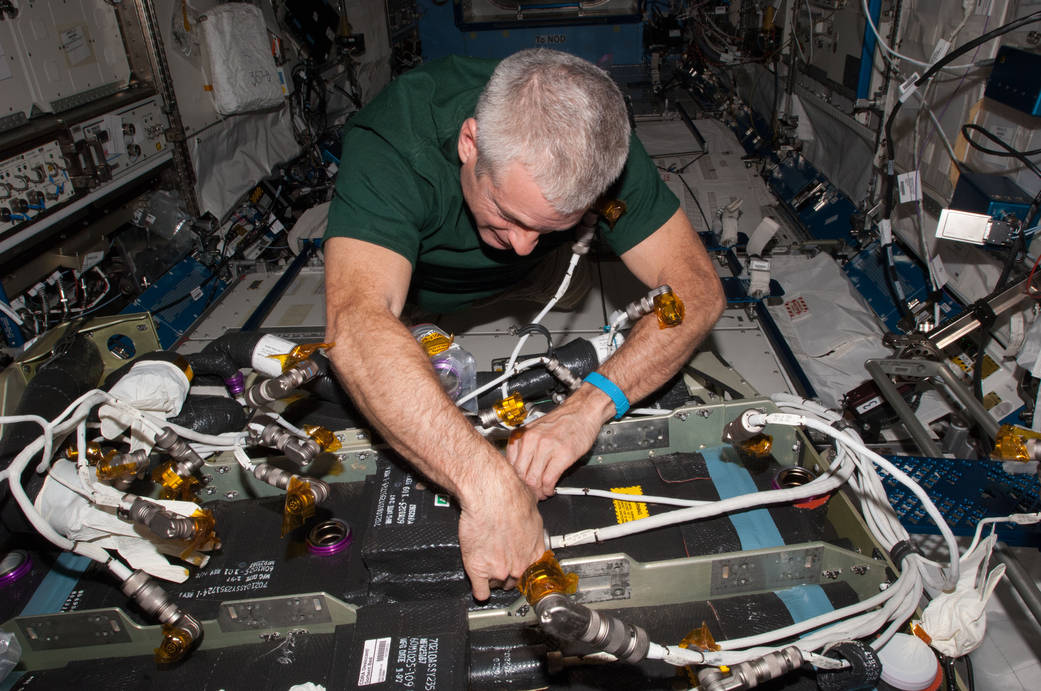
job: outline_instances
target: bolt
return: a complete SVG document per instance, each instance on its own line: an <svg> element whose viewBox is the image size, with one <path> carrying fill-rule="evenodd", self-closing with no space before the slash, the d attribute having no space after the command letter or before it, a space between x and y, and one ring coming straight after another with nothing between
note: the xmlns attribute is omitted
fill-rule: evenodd
<svg viewBox="0 0 1041 691"><path fill-rule="evenodd" d="M366 439L366 435L362 432L358 432L357 434L356 432L356 439L361 440L362 440Z"/></svg>
<svg viewBox="0 0 1041 691"><path fill-rule="evenodd" d="M203 490L206 495L212 495L216 493L216 489L213 487L207 487Z"/></svg>
<svg viewBox="0 0 1041 691"><path fill-rule="evenodd" d="M701 409L697 411L698 415L703 418L708 418L711 414L710 410L705 409Z"/></svg>
<svg viewBox="0 0 1041 691"><path fill-rule="evenodd" d="M220 466L218 467L217 468L217 472L221 474L226 474L228 471L228 466Z"/></svg>
<svg viewBox="0 0 1041 691"><path fill-rule="evenodd" d="M234 499L238 494L237 490L231 490L225 493L225 497L230 500L230 499Z"/></svg>
<svg viewBox="0 0 1041 691"><path fill-rule="evenodd" d="M689 418L689 413L686 412L682 412L677 414L678 419L681 421L685 421Z"/></svg>
<svg viewBox="0 0 1041 691"><path fill-rule="evenodd" d="M648 453L648 457L650 458L652 458L656 455L655 454L654 450L649 450Z"/></svg>

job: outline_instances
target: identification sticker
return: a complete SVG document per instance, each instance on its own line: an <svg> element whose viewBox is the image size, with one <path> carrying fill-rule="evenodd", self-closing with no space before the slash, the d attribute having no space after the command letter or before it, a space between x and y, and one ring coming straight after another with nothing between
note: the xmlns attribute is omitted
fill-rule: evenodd
<svg viewBox="0 0 1041 691"><path fill-rule="evenodd" d="M900 203L904 203L914 201L922 200L921 193L920 176L919 171L911 171L897 176Z"/></svg>
<svg viewBox="0 0 1041 691"><path fill-rule="evenodd" d="M389 655L391 638L386 637L366 640L363 647L363 656L357 686L363 686L383 683L387 677Z"/></svg>
<svg viewBox="0 0 1041 691"><path fill-rule="evenodd" d="M649 512L646 503L642 502L634 502L619 500L614 500L614 508L618 524L637 520L649 517ZM636 486L612 488L610 491L614 493L633 495L642 495L642 487L638 485Z"/></svg>

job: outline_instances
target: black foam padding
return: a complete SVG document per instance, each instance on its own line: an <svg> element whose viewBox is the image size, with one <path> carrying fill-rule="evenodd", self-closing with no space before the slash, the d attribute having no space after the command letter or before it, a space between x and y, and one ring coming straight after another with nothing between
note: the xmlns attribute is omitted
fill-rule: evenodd
<svg viewBox="0 0 1041 691"><path fill-rule="evenodd" d="M381 691L391 689L466 689L469 642L467 632L467 616L465 606L458 600L371 605L360 609L350 647L349 666L344 669L336 688L363 688L367 691Z"/></svg>
<svg viewBox="0 0 1041 691"><path fill-rule="evenodd" d="M362 549L362 555L371 575L373 593L380 597L387 595L396 600L406 599L410 589L415 589L413 596L418 598L453 596L465 593L468 588L463 570L458 537L459 505L440 489L421 480L413 473L395 462L381 458L377 464L376 473L365 483L369 509Z"/></svg>
<svg viewBox="0 0 1041 691"><path fill-rule="evenodd" d="M221 602L311 592L324 592L353 604L366 603L368 595L368 576L361 558L361 540L364 530L364 483L332 483L328 500L317 507L315 515L302 527L281 538L283 497L214 502L204 505L213 512L222 546L202 569L192 569L192 576L182 584L161 581L162 587L184 608L198 619L215 619ZM141 619L138 608L131 605L109 576L87 573L76 586L83 591L75 610L116 606ZM308 530L316 523L333 517L346 521L352 528L353 543L342 552L327 556L311 554L305 541Z"/></svg>
<svg viewBox="0 0 1041 691"><path fill-rule="evenodd" d="M605 490L638 486L644 495L663 495L689 499L709 500L718 498L700 454L690 453L624 463L580 466L562 479L559 484L572 487L584 487ZM613 500L591 497L557 495L540 503L540 510L547 530L553 535L616 524L619 519ZM612 540L608 549L612 552L623 552L642 562L679 558L687 556L679 526L668 526L651 531ZM598 554L605 552L605 545L591 544L557 550L559 559ZM663 513L678 507L658 504L645 504L648 515Z"/></svg>
<svg viewBox="0 0 1041 691"><path fill-rule="evenodd" d="M118 689L122 691L133 691L197 689L203 691L246 689L253 691L283 691L294 685L312 682L330 689L343 688L334 672L338 661L335 655L339 639L352 640L353 626L341 626L332 634L298 633L276 639L260 640L253 644L213 649L195 649L184 661L159 668L151 655L71 662L63 668L27 673L12 687L19 691L81 688L86 689Z"/></svg>
<svg viewBox="0 0 1041 691"><path fill-rule="evenodd" d="M509 688L526 689L545 688L550 686L551 675L546 654L557 647L535 626L477 630L471 633L469 676L469 691L493 691Z"/></svg>

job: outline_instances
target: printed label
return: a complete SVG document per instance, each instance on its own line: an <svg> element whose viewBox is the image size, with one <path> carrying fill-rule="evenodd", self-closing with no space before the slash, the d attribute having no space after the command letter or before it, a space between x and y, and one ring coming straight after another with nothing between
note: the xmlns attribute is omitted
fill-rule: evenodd
<svg viewBox="0 0 1041 691"><path fill-rule="evenodd" d="M811 314L807 303L804 298L800 296L786 302L785 305L786 310L791 320L794 321L798 319L805 318Z"/></svg>
<svg viewBox="0 0 1041 691"><path fill-rule="evenodd" d="M640 502L632 502L620 500L614 500L614 508L618 525L619 524L649 517L649 512L646 503ZM634 495L642 495L642 487L638 485L636 486L613 488L609 491L616 493Z"/></svg>
<svg viewBox="0 0 1041 691"><path fill-rule="evenodd" d="M921 200L920 179L919 171L912 171L898 175L897 179L898 183L900 204L908 202Z"/></svg>
<svg viewBox="0 0 1041 691"><path fill-rule="evenodd" d="M385 637L377 639L369 639L364 642L362 661L357 686L363 686L381 683L385 681L387 676L391 637Z"/></svg>
<svg viewBox="0 0 1041 691"><path fill-rule="evenodd" d="M413 495L415 479L410 475L404 475L400 486L391 488L391 469L388 465L381 480L379 497L373 519L373 526L413 525L417 519L418 504L414 501Z"/></svg>
<svg viewBox="0 0 1041 691"><path fill-rule="evenodd" d="M399 638L394 673L394 682L403 688L420 689L427 691L434 691L438 688L439 637L429 637L412 636Z"/></svg>

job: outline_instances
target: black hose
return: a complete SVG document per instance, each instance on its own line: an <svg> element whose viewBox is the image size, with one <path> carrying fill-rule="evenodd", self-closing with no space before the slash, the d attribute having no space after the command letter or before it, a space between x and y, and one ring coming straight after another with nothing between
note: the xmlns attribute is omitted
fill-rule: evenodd
<svg viewBox="0 0 1041 691"><path fill-rule="evenodd" d="M247 415L242 405L230 397L203 395L189 395L183 404L178 415L168 420L172 423L203 434L216 435L224 433L241 431L247 424Z"/></svg>
<svg viewBox="0 0 1041 691"><path fill-rule="evenodd" d="M582 378L595 370L600 365L597 351L591 342L583 338L577 338L572 341L557 348L555 352L556 357L575 377ZM508 394L516 393L526 400L532 400L536 397L540 397L556 389L560 383L545 367L538 366L517 374L508 381ZM499 400L499 388L495 387L478 397L478 407L485 408L494 404ZM489 372L478 372L478 387L500 375Z"/></svg>
<svg viewBox="0 0 1041 691"><path fill-rule="evenodd" d="M53 357L37 369L36 374L28 383L13 415L38 415L48 420L54 419L78 397L97 386L104 369L102 358L93 342L78 332L78 325L72 325L65 336L55 345ZM17 454L40 435L41 429L35 422L4 424L0 441L0 469L6 469ZM0 488L0 522L9 533L35 533L11 496L8 484L4 483ZM30 471L37 461L33 458L26 470L25 491L33 500L43 483L43 476ZM11 477L8 482L22 482L22 478Z"/></svg>
<svg viewBox="0 0 1041 691"><path fill-rule="evenodd" d="M919 88L941 70L962 55L991 40L1030 23L1041 20L1041 11L1036 11L1024 17L1014 20L961 45L933 64L914 82L914 88ZM898 100L887 118L884 128L887 158L890 169L884 177L885 185L882 199L884 207L883 218L890 218L893 207L895 146L892 133L896 116L902 106L902 101Z"/></svg>
<svg viewBox="0 0 1041 691"><path fill-rule="evenodd" d="M198 355L209 359L228 358L236 368L252 367L252 355L257 344L264 335L263 333L250 331L248 332L228 332L208 344Z"/></svg>

